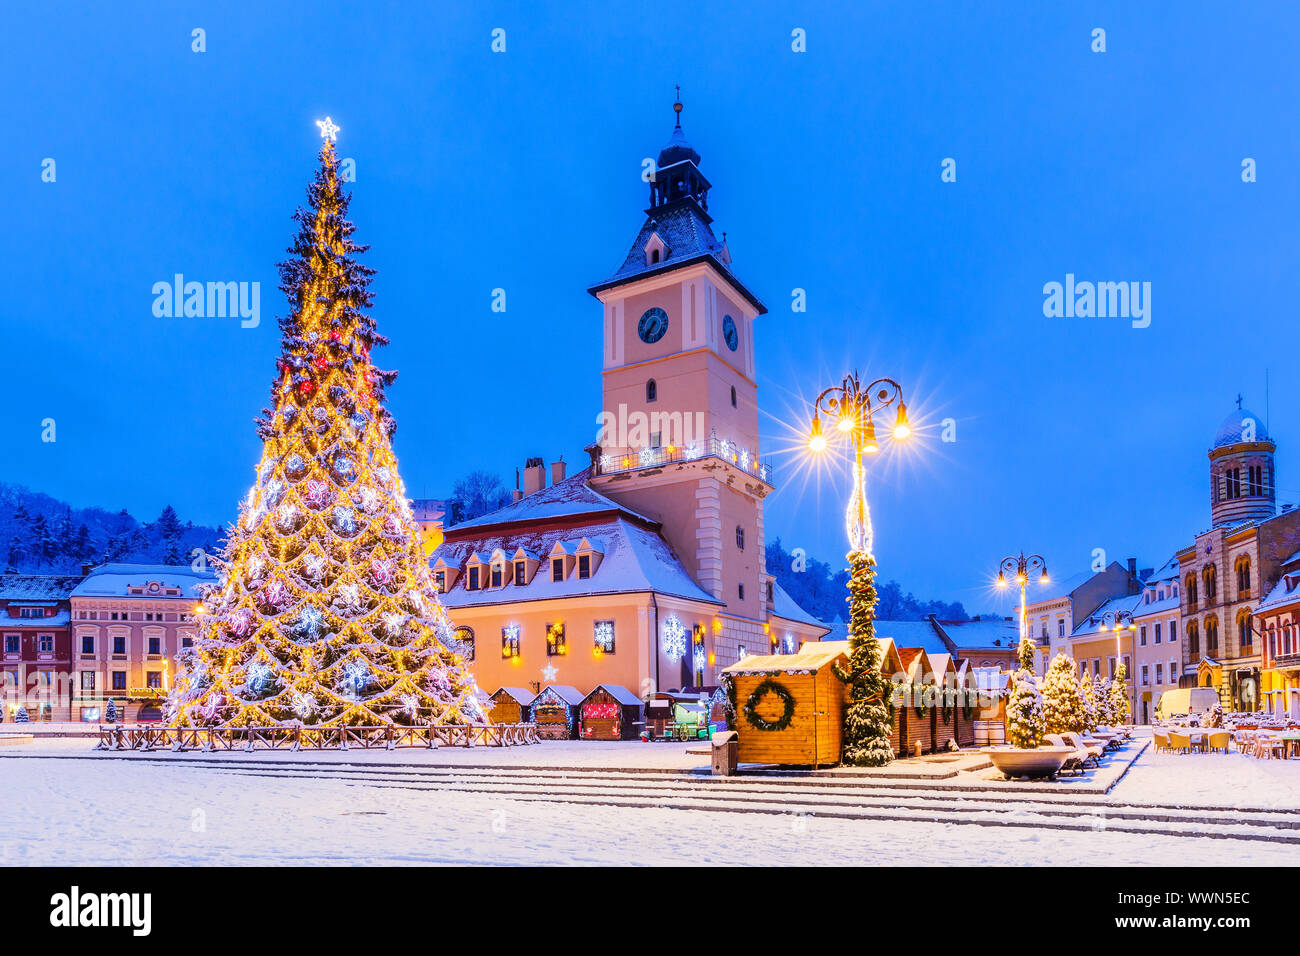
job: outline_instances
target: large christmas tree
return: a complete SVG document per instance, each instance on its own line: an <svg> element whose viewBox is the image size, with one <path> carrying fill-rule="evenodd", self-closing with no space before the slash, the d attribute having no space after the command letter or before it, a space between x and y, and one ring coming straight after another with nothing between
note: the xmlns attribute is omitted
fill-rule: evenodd
<svg viewBox="0 0 1300 956"><path fill-rule="evenodd" d="M309 204L294 215L300 229L280 272L292 313L281 319L282 345L272 404L258 424L264 447L255 482L230 533L219 566L219 582L207 592L195 615L199 633L169 700L170 717L179 725L268 726L296 722L321 726L475 722L485 719L448 615L438 601L390 443L396 425L384 406L384 387L396 377L371 365L371 349L387 343L365 311L373 299L368 287L373 271L355 260L367 247L355 243L332 141L336 128L326 119L318 173L308 190Z"/></svg>

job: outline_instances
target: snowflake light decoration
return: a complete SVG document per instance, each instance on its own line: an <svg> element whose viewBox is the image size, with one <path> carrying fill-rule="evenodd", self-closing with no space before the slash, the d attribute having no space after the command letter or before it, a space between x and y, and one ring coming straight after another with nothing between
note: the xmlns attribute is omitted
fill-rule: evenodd
<svg viewBox="0 0 1300 956"><path fill-rule="evenodd" d="M372 576L378 584L386 585L391 582L395 573L397 566L397 562L395 558L373 559L371 565Z"/></svg>
<svg viewBox="0 0 1300 956"><path fill-rule="evenodd" d="M316 710L317 704L315 696L311 694L304 694L300 692L295 692L292 697L292 706L295 713L301 718L305 720Z"/></svg>
<svg viewBox="0 0 1300 956"><path fill-rule="evenodd" d="M354 612L360 610L361 606L361 601L359 593L359 586L355 583L350 582L340 586L339 593L339 598L345 609Z"/></svg>
<svg viewBox="0 0 1300 956"><path fill-rule="evenodd" d="M290 503L286 502L277 509L277 522L283 530L287 530L292 526L297 514L296 508Z"/></svg>
<svg viewBox="0 0 1300 956"><path fill-rule="evenodd" d="M274 579L268 584L264 592L266 603L278 609L283 607L290 601L290 594L284 582L278 579Z"/></svg>
<svg viewBox="0 0 1300 956"><path fill-rule="evenodd" d="M252 612L246 608L237 609L230 617L229 626L230 631L237 636L241 637L247 635L251 627L253 620Z"/></svg>
<svg viewBox="0 0 1300 956"><path fill-rule="evenodd" d="M336 525L342 533L349 534L356 533L357 527L355 513L352 508L338 506L333 509L333 517Z"/></svg>
<svg viewBox="0 0 1300 956"><path fill-rule="evenodd" d="M418 698L413 694L403 694L400 699L403 705L401 711L408 714L413 719L418 716L419 704Z"/></svg>
<svg viewBox="0 0 1300 956"><path fill-rule="evenodd" d="M653 463L654 451L650 446L646 446L640 451L639 456L640 463L643 465L648 465Z"/></svg>
<svg viewBox="0 0 1300 956"><path fill-rule="evenodd" d="M248 666L246 674L246 687L255 692L260 692L269 680L272 672L271 667L264 662L257 661Z"/></svg>
<svg viewBox="0 0 1300 956"><path fill-rule="evenodd" d="M329 503L330 491L329 485L324 480L310 480L302 496L306 502L311 508L319 510Z"/></svg>
<svg viewBox="0 0 1300 956"><path fill-rule="evenodd" d="M357 493L357 499L361 507L365 512L370 513L374 511L380 504L380 497L374 488L367 485L360 488Z"/></svg>
<svg viewBox="0 0 1300 956"><path fill-rule="evenodd" d="M697 645L694 650L693 661L694 670L699 674L703 674L707 663L707 655L703 646Z"/></svg>
<svg viewBox="0 0 1300 956"><path fill-rule="evenodd" d="M610 454L606 453L600 455L599 462L599 467L602 472L608 471L612 464L612 459Z"/></svg>
<svg viewBox="0 0 1300 956"><path fill-rule="evenodd" d="M347 662L344 667L344 685L351 688L354 694L359 694L370 682L369 668L364 661L353 659Z"/></svg>
<svg viewBox="0 0 1300 956"><path fill-rule="evenodd" d="M312 552L307 555L304 559L304 566L309 576L314 580L319 579L325 570L326 564L326 559L318 553Z"/></svg>
<svg viewBox="0 0 1300 956"><path fill-rule="evenodd" d="M678 661L685 655L687 646L687 634L684 626L674 614L664 622L662 647L665 653L672 661Z"/></svg>
<svg viewBox="0 0 1300 956"><path fill-rule="evenodd" d="M399 612L388 612L383 615L384 627L390 635L397 635L405 622L405 616Z"/></svg>
<svg viewBox="0 0 1300 956"><path fill-rule="evenodd" d="M298 622L298 630L310 637L314 637L318 632L323 622L323 615L319 608L309 606L303 609Z"/></svg>

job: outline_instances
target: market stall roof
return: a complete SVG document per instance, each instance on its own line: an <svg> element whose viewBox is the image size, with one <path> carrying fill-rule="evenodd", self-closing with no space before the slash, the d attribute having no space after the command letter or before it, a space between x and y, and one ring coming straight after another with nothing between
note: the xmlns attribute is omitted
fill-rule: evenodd
<svg viewBox="0 0 1300 956"><path fill-rule="evenodd" d="M641 706L643 701L623 685L600 684L587 696L589 697L602 689L621 704L629 706Z"/></svg>
<svg viewBox="0 0 1300 956"><path fill-rule="evenodd" d="M531 698L530 703L534 703L548 692L552 692L567 704L574 706L581 704L586 696L571 685L548 685Z"/></svg>
<svg viewBox="0 0 1300 956"><path fill-rule="evenodd" d="M490 696L494 697L504 692L520 704L526 706L531 703L536 696L532 691L524 688L501 686Z"/></svg>

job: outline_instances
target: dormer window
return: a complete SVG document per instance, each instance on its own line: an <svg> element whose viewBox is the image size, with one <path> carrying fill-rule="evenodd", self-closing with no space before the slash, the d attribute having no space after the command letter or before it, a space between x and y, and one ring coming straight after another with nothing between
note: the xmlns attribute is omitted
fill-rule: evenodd
<svg viewBox="0 0 1300 956"><path fill-rule="evenodd" d="M439 592L445 592L446 588L446 575L445 571L441 570L434 572L433 578Z"/></svg>
<svg viewBox="0 0 1300 956"><path fill-rule="evenodd" d="M472 565L467 570L467 590L478 590L480 587L480 567L477 565Z"/></svg>
<svg viewBox="0 0 1300 956"><path fill-rule="evenodd" d="M591 573L591 560L589 554L580 554L578 557L578 578L584 580L589 578Z"/></svg>
<svg viewBox="0 0 1300 956"><path fill-rule="evenodd" d="M560 582L564 580L564 559L561 557L552 558L551 566L552 582Z"/></svg>
<svg viewBox="0 0 1300 956"><path fill-rule="evenodd" d="M514 561L514 583L517 587L526 584L526 562L522 559Z"/></svg>
<svg viewBox="0 0 1300 956"><path fill-rule="evenodd" d="M659 264L668 258L669 248L661 236L656 232L651 235L644 247L646 266Z"/></svg>
<svg viewBox="0 0 1300 956"><path fill-rule="evenodd" d="M504 586L504 564L497 563L492 565L490 571L490 588L500 588Z"/></svg>

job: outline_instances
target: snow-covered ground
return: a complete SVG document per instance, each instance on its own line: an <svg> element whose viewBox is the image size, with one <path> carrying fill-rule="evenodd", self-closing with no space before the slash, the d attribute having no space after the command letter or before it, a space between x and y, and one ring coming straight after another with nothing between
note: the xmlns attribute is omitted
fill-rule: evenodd
<svg viewBox="0 0 1300 956"><path fill-rule="evenodd" d="M800 813L665 808L668 798L650 796L645 807L602 805L600 790L582 800L512 798L510 794L408 788L342 775L342 759L380 773L427 751L361 752L330 756L327 765L288 772L281 756L264 754L277 765L245 776L180 755L155 761L91 754L86 741L43 741L0 750L0 864L278 864L458 863L773 864L944 863L1105 865L1300 865L1300 844L1115 832L1105 826L1079 831L1035 827L834 818ZM1259 761L1234 755L1157 755L1147 750L1107 798L1106 803L1300 808L1300 761ZM701 764L676 745L615 746L602 754L598 745L575 743L509 750L439 751L437 758L468 763L525 766L562 763L584 756L601 767L634 757L675 769ZM977 797L939 796L948 805ZM1178 823L1174 831L1195 831L1195 823ZM1080 808L1080 819L1097 812Z"/></svg>

